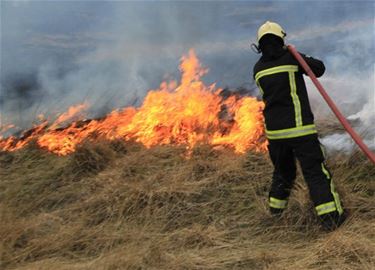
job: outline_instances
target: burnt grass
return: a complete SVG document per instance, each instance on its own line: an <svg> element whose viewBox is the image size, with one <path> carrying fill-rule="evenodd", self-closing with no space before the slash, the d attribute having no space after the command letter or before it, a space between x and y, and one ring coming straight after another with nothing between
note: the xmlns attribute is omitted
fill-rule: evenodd
<svg viewBox="0 0 375 270"><path fill-rule="evenodd" d="M147 149L138 143L117 141L84 142L72 155L60 157L42 150L32 143L23 149L12 153L0 152L0 269L347 269L375 269L375 263L375 168L359 151L348 155L334 155L329 158L329 164L337 188L349 213L349 217L343 226L333 232L326 232L320 228L308 196L308 192L300 172L290 199L288 209L280 219L274 219L269 215L267 205L267 193L273 170L267 154L250 152L239 156L229 149L218 149L205 145L196 146L188 155L184 146L160 146Z"/></svg>

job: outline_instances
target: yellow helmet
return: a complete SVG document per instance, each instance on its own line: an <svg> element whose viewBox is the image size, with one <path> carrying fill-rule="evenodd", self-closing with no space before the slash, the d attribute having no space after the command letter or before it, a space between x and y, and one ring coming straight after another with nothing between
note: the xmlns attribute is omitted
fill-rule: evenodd
<svg viewBox="0 0 375 270"><path fill-rule="evenodd" d="M274 22L268 21L267 20L264 24L259 27L258 32L257 40L259 45L260 38L261 39L264 35L268 34L272 34L277 36L283 39L286 35L286 34L280 25Z"/></svg>

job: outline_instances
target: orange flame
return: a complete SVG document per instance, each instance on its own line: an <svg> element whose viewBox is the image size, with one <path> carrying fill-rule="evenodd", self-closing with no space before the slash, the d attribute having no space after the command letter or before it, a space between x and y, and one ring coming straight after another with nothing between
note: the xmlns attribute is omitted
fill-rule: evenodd
<svg viewBox="0 0 375 270"><path fill-rule="evenodd" d="M88 104L86 103L82 103L84 104L80 104L73 106L69 107L67 112L64 113L60 115L50 127L49 129L54 129L58 127L61 124L65 122L80 118L82 115L82 111L88 108ZM40 118L44 116L40 115L39 115Z"/></svg>
<svg viewBox="0 0 375 270"><path fill-rule="evenodd" d="M46 122L36 127L27 138L17 140L14 136L0 141L0 149L13 151L22 147L35 138L39 146L59 155L66 155L75 151L76 147L85 139L94 139L100 137L112 140L116 139L133 140L140 142L147 147L166 144L186 145L189 150L198 143L206 143L214 145L225 145L233 147L237 153L243 153L250 149L264 152L266 145L263 134L263 119L262 112L264 104L252 97L241 97L232 96L224 100L220 95L221 89L217 88L214 84L207 86L201 81L201 77L209 71L202 67L194 51L190 50L188 55L182 57L180 67L182 76L180 85L175 81L161 83L159 89L149 91L140 108L129 107L122 110L110 112L103 120L76 121L65 128L56 129L61 123L75 119L87 108L87 104L80 104L72 107L65 113L58 117L56 121L46 130Z"/></svg>

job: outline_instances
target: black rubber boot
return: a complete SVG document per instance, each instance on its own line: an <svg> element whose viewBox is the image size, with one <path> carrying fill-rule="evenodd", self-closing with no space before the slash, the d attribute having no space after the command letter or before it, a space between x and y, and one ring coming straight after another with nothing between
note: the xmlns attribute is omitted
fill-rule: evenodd
<svg viewBox="0 0 375 270"><path fill-rule="evenodd" d="M333 212L319 216L320 221L323 228L327 231L332 231L336 229L342 225L346 219L347 215L348 214L344 211L340 216L339 213L336 211Z"/></svg>
<svg viewBox="0 0 375 270"><path fill-rule="evenodd" d="M284 209L279 209L270 207L270 212L273 217L281 217L282 214Z"/></svg>

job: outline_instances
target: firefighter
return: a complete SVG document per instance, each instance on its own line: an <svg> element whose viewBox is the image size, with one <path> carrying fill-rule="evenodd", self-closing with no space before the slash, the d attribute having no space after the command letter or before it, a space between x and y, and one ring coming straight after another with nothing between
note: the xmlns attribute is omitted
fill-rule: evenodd
<svg viewBox="0 0 375 270"><path fill-rule="evenodd" d="M332 230L340 226L345 219L344 211L338 194L335 189L330 173L326 166L323 149L320 144L303 77L304 71L297 61L286 48L284 41L286 34L279 24L268 21L259 27L257 39L259 51L262 55L254 67L253 73L254 79L262 95L265 105L263 113L265 118L265 131L269 143L268 148L270 157L274 167L272 182L269 194L269 202L270 212L274 215L279 216L287 206L288 200L296 175L296 159L299 161L303 175L309 189L310 196L314 204L315 209L321 223L325 229ZM302 54L302 56L309 65L317 78L323 75L325 67L322 61Z"/></svg>

